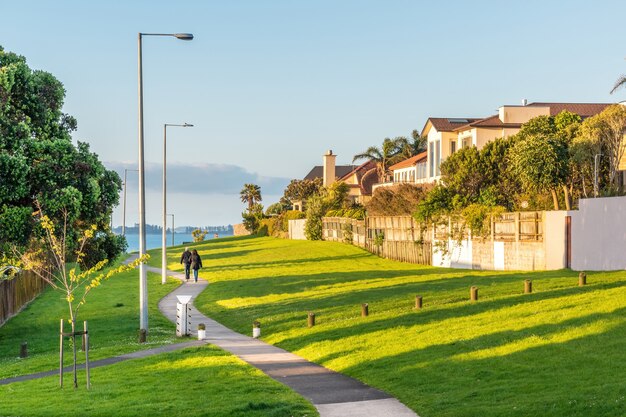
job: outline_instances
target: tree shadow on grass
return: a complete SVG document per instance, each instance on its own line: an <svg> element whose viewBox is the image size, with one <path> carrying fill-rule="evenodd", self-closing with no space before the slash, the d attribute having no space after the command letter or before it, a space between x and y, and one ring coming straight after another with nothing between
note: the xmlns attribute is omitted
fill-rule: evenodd
<svg viewBox="0 0 626 417"><path fill-rule="evenodd" d="M297 308L302 313L287 314L284 320L274 319L266 326L268 334L272 332L272 328L282 332L293 328L304 327L305 323L306 311L316 311L316 326L310 337L298 336L281 340L279 346L291 351L299 350L314 342L339 340L346 337L346 332L357 335L370 333L401 326L423 325L460 317L465 317L526 303L532 303L600 290L608 290L614 288L626 287L626 282L619 281L611 283L595 284L591 286L562 288L527 295L523 294L503 296L498 298L476 302L469 302L467 298L439 305L433 308L426 307L419 311L411 309L411 304L407 302L406 312L390 318L375 319L375 304L371 303L374 314L361 323L355 325L353 321L345 323L350 329L338 328L323 330L325 318L324 309L316 308L315 303L298 303ZM338 306L348 306L351 310L350 316L358 319L359 313L358 307L360 303L351 294L334 297L324 300L329 309ZM263 306L252 306L238 310L237 315L253 314L257 317L263 317ZM279 315L283 313L293 313L295 306L282 304L280 308L272 307L273 315ZM388 297L385 293L389 292L393 293L392 289L387 289L378 292L382 300ZM293 321L293 314L297 314L303 317L301 325ZM373 300L371 295L367 300ZM246 308L252 311L245 312Z"/></svg>
<svg viewBox="0 0 626 417"><path fill-rule="evenodd" d="M455 342L430 346L372 360L364 360L341 371L394 395L421 415L440 415L464 417L475 416L555 416L564 417L613 416L624 415L626 389L622 376L626 374L626 361L618 360L626 347L626 323L624 319L625 307L608 313L595 313L557 323L545 324L516 331L504 331L466 340L460 335ZM601 326L603 322L615 323L598 333L576 334L575 329L596 325ZM554 335L571 330L573 335L564 342L550 340ZM516 344L509 353L498 352L500 348ZM334 353L319 360L322 364L338 355Z"/></svg>

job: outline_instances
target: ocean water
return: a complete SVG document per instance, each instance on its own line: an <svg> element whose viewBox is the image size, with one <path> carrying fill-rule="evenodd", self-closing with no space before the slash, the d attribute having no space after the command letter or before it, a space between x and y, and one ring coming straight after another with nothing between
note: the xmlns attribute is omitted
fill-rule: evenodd
<svg viewBox="0 0 626 417"><path fill-rule="evenodd" d="M181 245L187 242L194 242L191 233L174 233L174 245L172 245L172 237L171 233L168 233L167 238L167 247ZM162 243L162 234L146 234L146 249L160 248ZM126 236L128 247L127 252L134 252L139 250L139 234L131 234L127 233ZM205 238L206 241L214 238L214 233L208 233ZM218 233L218 237L226 237L233 235L230 233L225 233Z"/></svg>

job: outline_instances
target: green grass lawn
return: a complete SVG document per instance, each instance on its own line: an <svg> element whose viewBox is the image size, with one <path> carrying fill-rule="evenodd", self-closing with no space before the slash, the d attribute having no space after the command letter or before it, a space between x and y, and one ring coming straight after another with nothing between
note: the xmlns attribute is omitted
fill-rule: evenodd
<svg viewBox="0 0 626 417"><path fill-rule="evenodd" d="M84 374L80 374L82 387L77 390L70 388L58 389L58 379L54 377L0 386L0 415L5 416L117 416L187 417L200 416L225 417L260 417L319 416L312 405L277 382L268 378L260 371L215 347L205 346L125 362L92 370L92 388L89 392L83 387Z"/></svg>
<svg viewBox="0 0 626 417"><path fill-rule="evenodd" d="M422 416L626 416L626 360L626 272L589 273L587 287L577 287L577 272L555 271L533 273L455 270L414 265L381 259L355 247L339 243L298 241L247 237L218 239L195 245L202 257L204 266L200 274L212 283L195 303L207 315L244 334L250 334L253 320L261 320L264 340L391 393ZM179 253L170 249L169 268L180 270ZM317 325L310 329L305 326L308 311L316 312ZM479 286L479 302L469 302L469 287ZM424 296L424 308L418 312L412 308L417 294ZM533 279L533 294L523 295L524 279ZM360 304L369 303L370 317L360 318ZM161 260L156 250L150 262L157 266Z"/></svg>
<svg viewBox="0 0 626 417"><path fill-rule="evenodd" d="M82 331L82 320L88 321L90 336L90 359L94 360L175 342L175 326L158 311L157 302L181 283L177 280L170 280L166 285L162 285L160 275L148 273L149 323L150 333L147 344L138 344L137 330L139 326L139 305L138 272L135 270L116 275L89 294L86 304L80 308L77 327ZM4 378L58 368L59 336L59 324L61 318L68 319L69 315L66 303L61 293L48 289L20 313L0 328L0 378ZM19 359L20 344L24 341L28 344L29 358ZM71 364L71 357L67 343L65 365ZM84 357L80 351L77 358L82 362ZM69 324L65 323L65 331L70 332Z"/></svg>

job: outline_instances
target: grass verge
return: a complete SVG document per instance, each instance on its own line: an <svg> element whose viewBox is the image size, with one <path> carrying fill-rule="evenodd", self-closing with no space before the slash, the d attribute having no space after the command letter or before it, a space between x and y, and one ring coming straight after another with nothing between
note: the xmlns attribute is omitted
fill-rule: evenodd
<svg viewBox="0 0 626 417"><path fill-rule="evenodd" d="M193 245L202 255L204 267L200 274L212 283L196 301L196 306L209 316L242 333L248 334L255 318L261 321L264 340L391 393L422 416L618 416L626 413L626 387L622 377L626 372L623 356L626 346L626 272L588 273L588 286L578 287L577 273L565 270L532 273L456 270L407 264L381 259L353 246L329 242L315 242L246 237L218 239ZM169 268L180 270L179 253L170 250ZM479 302L469 302L469 288L474 285L479 287ZM317 326L306 328L306 316L309 311L316 313ZM524 279L533 280L533 294L523 294ZM423 295L424 308L418 311L413 308L416 295ZM361 303L369 303L370 316L361 318ZM159 255L149 261L158 265Z"/></svg>
<svg viewBox="0 0 626 417"><path fill-rule="evenodd" d="M215 347L206 346L198 348L190 348L179 351L94 369L92 373L92 388L89 392L83 387L76 390L72 388L58 389L58 380L54 377L0 386L0 415L57 416L160 416L173 417L178 416L249 417L318 416L317 412L311 404L279 383L268 378L260 371Z"/></svg>

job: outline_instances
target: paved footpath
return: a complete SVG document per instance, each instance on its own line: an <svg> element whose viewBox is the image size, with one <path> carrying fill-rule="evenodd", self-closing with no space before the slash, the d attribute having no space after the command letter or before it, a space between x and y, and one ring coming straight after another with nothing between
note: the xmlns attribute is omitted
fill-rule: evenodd
<svg viewBox="0 0 626 417"><path fill-rule="evenodd" d="M90 362L90 368L108 365L131 359L140 358L193 346L211 343L237 356L246 362L256 367L272 378L288 386L310 401L317 409L322 417L418 417L413 411L388 394L368 386L359 381L310 362L296 355L253 338L235 332L204 315L192 306L191 311L191 325L192 333L197 336L197 323L205 323L207 337L202 341L195 341L163 346ZM176 323L176 313L177 295L190 295L194 299L210 284L201 278L198 283L186 282L183 274L168 270L168 275L184 282L159 302L159 310L172 322ZM0 385L35 379L58 374L58 370L43 372L0 380ZM160 268L146 267L149 271L160 273ZM72 371L69 366L66 371ZM81 370L83 365L78 365Z"/></svg>
<svg viewBox="0 0 626 417"><path fill-rule="evenodd" d="M418 417L413 411L388 394L368 386L361 382L308 361L296 355L261 341L235 332L215 321L205 316L192 306L191 313L191 331L196 336L197 324L204 323L206 327L206 341L223 349L237 356L246 362L256 367L274 379L288 386L313 403L322 417ZM174 323L176 319L177 295L190 295L194 299L210 284L201 278L198 283L184 281L184 274L168 270L168 275L185 282L159 302L159 310ZM147 267L151 272L161 273L161 268Z"/></svg>

